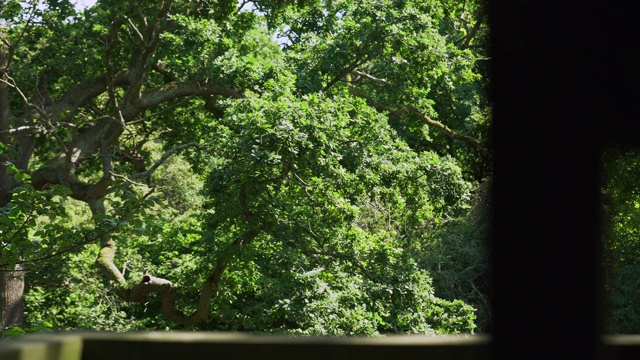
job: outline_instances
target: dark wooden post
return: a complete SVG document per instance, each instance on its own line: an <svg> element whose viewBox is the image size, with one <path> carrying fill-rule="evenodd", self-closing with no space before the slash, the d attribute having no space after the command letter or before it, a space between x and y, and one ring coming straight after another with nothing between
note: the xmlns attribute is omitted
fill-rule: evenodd
<svg viewBox="0 0 640 360"><path fill-rule="evenodd" d="M569 3L553 1L492 1L492 29L494 104L495 201L493 250L494 308L494 359L596 359L600 351L599 300L599 246L598 183L599 131L608 121L599 117L604 113L602 92L603 30L599 23L602 18L602 8L592 2Z"/></svg>

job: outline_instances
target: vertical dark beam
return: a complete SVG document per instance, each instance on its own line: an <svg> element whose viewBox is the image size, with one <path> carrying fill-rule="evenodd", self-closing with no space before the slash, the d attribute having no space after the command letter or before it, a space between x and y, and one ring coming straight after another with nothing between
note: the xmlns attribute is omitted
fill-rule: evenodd
<svg viewBox="0 0 640 360"><path fill-rule="evenodd" d="M600 125L603 134L605 146L618 145L632 146L640 150L640 69L637 52L640 47L640 30L636 15L640 13L640 3L632 1L616 1L610 5L608 10L604 17L606 21L605 33L606 45L602 51L606 56L603 86L600 92L605 99L606 117L602 118ZM607 351L612 359L640 359L640 343L637 331L635 335L612 337L607 338ZM640 188L640 179L636 179L637 188ZM613 316L610 312L604 316Z"/></svg>
<svg viewBox="0 0 640 360"><path fill-rule="evenodd" d="M495 359L595 359L598 351L598 210L597 164L598 156L597 117L602 115L602 101L600 97L602 56L599 52L602 40L600 18L602 7L589 2L571 2L545 1L531 2L493 1L492 6L492 26L494 105L495 175L494 180L495 202L493 251Z"/></svg>

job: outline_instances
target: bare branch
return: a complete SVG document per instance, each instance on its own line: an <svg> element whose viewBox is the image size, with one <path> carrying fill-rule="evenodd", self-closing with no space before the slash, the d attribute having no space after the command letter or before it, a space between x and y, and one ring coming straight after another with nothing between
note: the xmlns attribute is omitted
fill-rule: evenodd
<svg viewBox="0 0 640 360"><path fill-rule="evenodd" d="M48 129L41 125L34 125L32 126L22 126L16 127L12 129L4 130L0 131L0 133L5 133L9 134L21 132L26 131L31 131L47 133L53 131L53 129ZM58 124L75 128L76 126L75 124L63 122L59 122Z"/></svg>
<svg viewBox="0 0 640 360"><path fill-rule="evenodd" d="M101 147L101 139L108 139L113 143L124 130L123 124L110 116L104 116L97 119L95 123L78 137L66 153L61 153L47 162L33 174L33 184L37 188L46 184L63 184L68 183L68 176L63 176L60 171L62 164L66 163L67 173L82 162L90 158ZM134 105L128 106L123 112L124 121L131 120L150 107L181 97L218 95L226 97L237 98L244 97L237 90L205 80L201 82L196 81L174 82L151 89L143 94L142 99ZM59 103L49 108L49 112L54 119L58 112L68 108L75 109L77 103L106 90L105 79L91 86L76 87ZM126 84L127 73L123 72L115 76L113 84ZM76 94L80 99L74 98Z"/></svg>
<svg viewBox="0 0 640 360"><path fill-rule="evenodd" d="M442 131L449 136L455 139L462 140L472 145L482 152L485 156L490 156L489 152L486 149L481 141L477 139L470 136L458 133L449 128L445 125L439 122L432 119L419 109L411 105L403 105L403 107L407 109L412 113L417 116L429 125L438 129Z"/></svg>
<svg viewBox="0 0 640 360"><path fill-rule="evenodd" d="M117 44L118 37L117 28L120 24L120 20L114 18L111 23L109 33L109 37L107 40L107 49L103 61L106 71L106 87L109 98L109 102L117 116L116 120L121 124L126 131L131 132L131 131L127 126L115 93L114 74L114 70L111 61L112 54Z"/></svg>
<svg viewBox="0 0 640 360"><path fill-rule="evenodd" d="M115 87L127 85L130 83L129 78L130 76L128 71L123 71L112 75L110 78L107 74L97 79L94 83L86 84L79 84L69 89L56 104L51 107L49 112L53 118L61 118L62 114L69 113L73 114L78 107L82 105L90 99L94 98L104 93L107 89L108 84L111 84Z"/></svg>
<svg viewBox="0 0 640 360"><path fill-rule="evenodd" d="M87 192L86 196L90 198L101 198L105 196L108 192L108 188L114 181L114 176L112 175L114 167L112 157L109 151L109 146L107 140L103 140L102 143L101 153L102 165L102 176L100 180L96 183L90 186Z"/></svg>
<svg viewBox="0 0 640 360"><path fill-rule="evenodd" d="M122 175L116 174L111 171L110 174L112 176L124 179L126 183L121 186L114 187L108 190L106 193L112 193L118 190L134 185L154 188L154 186L148 184L144 184L133 181L139 178L149 178L158 168L161 165L168 160L168 158L176 152L183 150L190 147L194 147L198 149L207 148L195 142L192 142L175 147L169 150L149 169L143 172L135 173L128 177Z"/></svg>
<svg viewBox="0 0 640 360"><path fill-rule="evenodd" d="M11 129L0 131L0 132L9 134L23 132L35 131L36 132L46 132L47 130L44 126L40 125L35 125L33 126L21 126Z"/></svg>
<svg viewBox="0 0 640 360"><path fill-rule="evenodd" d="M124 180L129 184L144 187L150 187L148 184L140 183L132 181L129 177L111 172L110 174L115 177L120 178ZM113 188L112 190L109 192L113 192Z"/></svg>
<svg viewBox="0 0 640 360"><path fill-rule="evenodd" d="M140 302L145 298L147 294L152 293L156 293L165 294L172 289L172 283L168 280L151 276L147 274L143 276L142 280L132 288L129 291L128 300L134 302Z"/></svg>
<svg viewBox="0 0 640 360"><path fill-rule="evenodd" d="M140 31L131 20L129 17L125 16L125 18L127 21L127 23L131 29L135 32L139 39L141 44L144 44L145 41L143 36L141 32Z"/></svg>
<svg viewBox="0 0 640 360"><path fill-rule="evenodd" d="M30 103L26 96L20 89L16 84L15 80L9 76L5 73L6 78L12 81L11 82L11 83L4 79L0 78L0 81L13 88L17 91L23 100L23 101L26 105L30 105ZM38 109L37 106L36 109Z"/></svg>
<svg viewBox="0 0 640 360"><path fill-rule="evenodd" d="M43 132L52 134L63 151L67 151L66 145L64 142L56 132L54 126L49 119L49 115L45 112L44 105L48 103L45 99L51 100L50 99L45 89L36 90L36 96L40 97L41 102L40 106L29 101L17 85L14 79L5 74L5 77L11 81L11 83L1 78L0 81L15 89L19 93L25 104L26 108L34 110L40 115L40 119L48 125L48 128L43 126L21 126L15 129L21 129L17 131L12 131L13 129L4 130L7 132L17 132L27 130L27 128L42 129ZM39 82L43 80L39 80L36 89L44 87L44 85ZM43 79L43 74L41 74L41 79Z"/></svg>
<svg viewBox="0 0 640 360"><path fill-rule="evenodd" d="M353 70L352 73L358 76L361 76L366 78L380 85L388 85L389 83L384 79L380 79L373 76L369 74L357 70Z"/></svg>
<svg viewBox="0 0 640 360"><path fill-rule="evenodd" d="M236 13L237 12L241 11L244 7L244 6L250 2L252 1L250 0L244 0L240 2L236 9Z"/></svg>
<svg viewBox="0 0 640 360"><path fill-rule="evenodd" d="M151 168L144 172L133 174L128 180L134 180L141 177L145 178L149 176L173 154L178 151L183 150L187 148L194 147L198 149L202 149L206 147L201 145L196 142L192 142L178 146L177 146L167 151Z"/></svg>
<svg viewBox="0 0 640 360"><path fill-rule="evenodd" d="M146 27L141 35L143 39L138 57L134 60L135 66L131 73L131 83L124 96L123 101L123 106L126 107L140 100L143 84L147 71L147 64L152 57L159 43L162 32L166 29L168 16L170 9L174 1L164 1L158 10L155 17Z"/></svg>
<svg viewBox="0 0 640 360"><path fill-rule="evenodd" d="M359 66L366 62L369 57L369 53L365 52L358 55L351 64L344 69L338 74L330 81L325 86L322 90L322 92L326 92L338 82L342 79L348 74L354 70Z"/></svg>
<svg viewBox="0 0 640 360"><path fill-rule="evenodd" d="M125 111L125 118L132 118L144 110L159 104L176 98L194 96L205 96L220 95L224 97L240 99L244 97L241 93L234 89L220 84L212 80L206 79L199 81L192 80L188 81L178 81L165 84L149 90L143 94L138 104Z"/></svg>

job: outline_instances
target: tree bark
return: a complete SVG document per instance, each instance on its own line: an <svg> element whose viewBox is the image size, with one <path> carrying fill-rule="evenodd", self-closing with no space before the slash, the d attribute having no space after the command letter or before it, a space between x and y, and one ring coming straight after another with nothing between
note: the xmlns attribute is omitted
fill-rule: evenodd
<svg viewBox="0 0 640 360"><path fill-rule="evenodd" d="M24 294L25 272L18 265L11 269L4 269L0 270L0 332L12 325L23 326L24 314Z"/></svg>
<svg viewBox="0 0 640 360"><path fill-rule="evenodd" d="M23 326L24 312L24 298L25 274L18 264L12 268L0 268L0 333L2 333L6 327L13 325ZM7 131L10 126L10 114L9 87L6 82L8 78L7 72L10 66L10 60L7 56L7 47L0 41L0 145L7 148L11 146L10 137ZM11 197L10 191L14 184L13 178L6 174L6 164L8 153L0 149L0 208L9 202Z"/></svg>

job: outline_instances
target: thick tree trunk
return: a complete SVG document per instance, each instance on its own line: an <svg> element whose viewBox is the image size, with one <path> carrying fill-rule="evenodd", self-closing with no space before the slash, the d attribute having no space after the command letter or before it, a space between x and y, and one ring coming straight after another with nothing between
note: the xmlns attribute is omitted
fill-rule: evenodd
<svg viewBox="0 0 640 360"><path fill-rule="evenodd" d="M25 272L18 265L13 269L4 269L0 270L0 331L4 331L5 328L14 325L23 326L24 310L24 294Z"/></svg>

